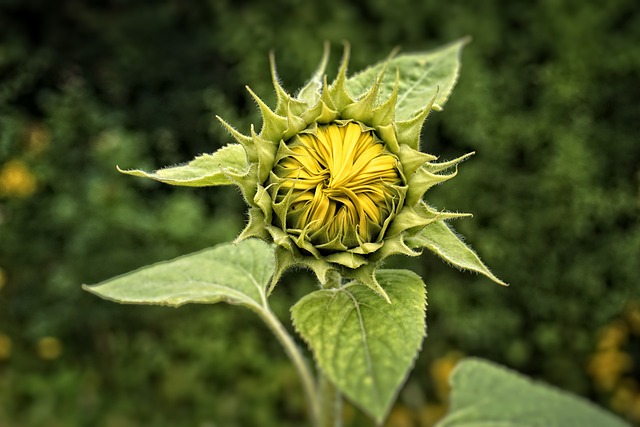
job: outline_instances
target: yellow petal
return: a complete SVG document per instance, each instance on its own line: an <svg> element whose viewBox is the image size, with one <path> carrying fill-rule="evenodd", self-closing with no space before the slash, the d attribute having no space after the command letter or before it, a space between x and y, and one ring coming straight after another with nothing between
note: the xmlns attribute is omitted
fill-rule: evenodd
<svg viewBox="0 0 640 427"><path fill-rule="evenodd" d="M297 230L295 236L306 236L312 244L325 250L342 250L376 242L385 222L395 209L398 198L398 186L403 185L397 157L386 150L372 130L365 130L357 123L349 121L320 126L315 130L299 134L287 143L274 170L276 177L270 184L276 186L276 201L280 202L289 197L287 217L283 222Z"/></svg>

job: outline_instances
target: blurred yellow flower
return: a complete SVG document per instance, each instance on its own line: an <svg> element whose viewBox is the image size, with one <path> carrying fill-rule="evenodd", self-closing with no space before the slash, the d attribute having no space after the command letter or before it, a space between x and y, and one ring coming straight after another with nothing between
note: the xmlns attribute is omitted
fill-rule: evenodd
<svg viewBox="0 0 640 427"><path fill-rule="evenodd" d="M619 322L613 322L601 329L600 332L597 346L599 350L604 350L614 348L618 348L625 344L628 338L628 327L623 322L617 321Z"/></svg>
<svg viewBox="0 0 640 427"><path fill-rule="evenodd" d="M0 196L14 197L23 198L28 197L34 193L36 189L36 179L25 163L19 160L11 160L4 165L0 171Z"/></svg>
<svg viewBox="0 0 640 427"><path fill-rule="evenodd" d="M630 355L618 349L611 349L604 351L599 351L591 357L588 367L588 371L595 383L601 390L610 391L616 386L621 376L631 368L633 362Z"/></svg>
<svg viewBox="0 0 640 427"><path fill-rule="evenodd" d="M640 394L636 394L635 398L633 402L628 409L627 413L628 418L635 422L636 423L640 422Z"/></svg>
<svg viewBox="0 0 640 427"><path fill-rule="evenodd" d="M50 133L47 128L43 125L39 124L34 124L29 127L27 133L27 150L32 153L37 154L42 152L46 150L50 144L51 137Z"/></svg>
<svg viewBox="0 0 640 427"><path fill-rule="evenodd" d="M37 351L38 355L41 359L48 360L53 360L58 358L62 353L63 348L62 344L58 338L54 337L43 337L38 341L37 346Z"/></svg>
<svg viewBox="0 0 640 427"><path fill-rule="evenodd" d="M5 270L0 267L0 290L4 287L7 281L7 277L5 271Z"/></svg>
<svg viewBox="0 0 640 427"><path fill-rule="evenodd" d="M11 354L12 346L12 341L7 335L0 333L0 361L7 360L10 358Z"/></svg>
<svg viewBox="0 0 640 427"><path fill-rule="evenodd" d="M640 301L632 301L628 306L625 312L625 318L627 321L633 334L640 337Z"/></svg>
<svg viewBox="0 0 640 427"><path fill-rule="evenodd" d="M447 404L439 404L427 403L421 410L419 415L420 423L419 425L422 427L429 427L436 426L439 421L446 415L447 409Z"/></svg>
<svg viewBox="0 0 640 427"><path fill-rule="evenodd" d="M640 392L638 383L634 380L627 378L621 384L612 395L610 402L610 406L617 412L632 422L636 425L640 420Z"/></svg>
<svg viewBox="0 0 640 427"><path fill-rule="evenodd" d="M450 390L449 378L453 370L459 361L463 356L460 352L452 351L434 361L431 366L431 375L433 383L435 387L438 398L442 401L447 401Z"/></svg>
<svg viewBox="0 0 640 427"><path fill-rule="evenodd" d="M640 385L635 377L639 355L636 349L640 332L640 301L630 301L622 315L614 319L600 330L596 346L596 350L591 357L587 366L587 371L597 388L608 395L610 408L635 423L640 422Z"/></svg>
<svg viewBox="0 0 640 427"><path fill-rule="evenodd" d="M413 411L406 407L402 405L398 404L393 408L386 421L385 427L415 427L414 415Z"/></svg>

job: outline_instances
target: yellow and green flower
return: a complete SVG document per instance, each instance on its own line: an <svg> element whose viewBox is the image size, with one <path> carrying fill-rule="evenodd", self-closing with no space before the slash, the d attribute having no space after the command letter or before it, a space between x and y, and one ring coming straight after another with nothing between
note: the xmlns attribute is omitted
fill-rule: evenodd
<svg viewBox="0 0 640 427"><path fill-rule="evenodd" d="M456 176L456 165L470 155L465 155L447 162L437 162L437 157L420 151L420 136L423 125L430 111L441 109L457 79L458 56L464 40L438 50L425 54L395 56L352 77L348 77L349 49L347 45L336 79L329 85L325 73L329 51L327 47L320 66L310 81L294 96L287 93L279 83L273 54L271 58L271 73L277 99L275 108L270 108L249 88L262 114L261 130L244 135L219 118L238 143L226 146L213 154L201 156L186 165L164 169L151 173L136 170L124 171L129 174L148 177L174 185L201 186L235 184L240 188L249 206L248 224L237 240L256 237L275 244L276 272L272 280L272 287L287 268L302 266L312 269L323 284L333 269L342 276L360 281L386 297L373 274L382 261L391 254L419 255L421 248L428 248L455 265L482 273L500 283L469 248L461 242L444 221L470 215L436 210L422 199L428 189Z"/></svg>

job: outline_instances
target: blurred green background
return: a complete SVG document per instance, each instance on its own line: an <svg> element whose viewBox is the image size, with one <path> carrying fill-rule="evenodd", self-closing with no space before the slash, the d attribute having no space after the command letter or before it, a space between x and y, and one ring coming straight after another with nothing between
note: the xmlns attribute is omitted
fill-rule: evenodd
<svg viewBox="0 0 640 427"><path fill-rule="evenodd" d="M585 397L640 423L640 11L636 0L587 1L573 0L450 2L383 1L215 0L193 2L0 0L0 426L198 426L301 426L306 422L300 385L281 348L250 312L231 306L139 307L110 304L80 290L81 283L95 283L138 267L233 239L243 226L245 207L237 191L229 188L171 188L118 174L114 165L151 169L184 161L232 142L212 116L217 113L246 133L260 118L243 85L274 102L266 54L275 48L282 83L292 92L304 82L319 61L324 39L332 43L331 71L336 69L343 39L352 43L352 72L384 58L395 45L406 51L427 50L470 34L474 41L463 52L461 78L444 112L431 115L424 130L424 148L446 160L473 150L478 154L461 166L458 178L428 193L428 202L440 208L474 213L474 217L453 223L498 275L513 286L504 289L479 276L457 272L426 253L418 259L393 258L388 265L412 268L423 276L429 289L428 338L387 424L391 426L430 426L445 408L447 374L461 355L483 356ZM307 274L288 274L273 296L273 305L286 321L290 304L314 287ZM345 409L346 426L372 426L365 416L349 406Z"/></svg>

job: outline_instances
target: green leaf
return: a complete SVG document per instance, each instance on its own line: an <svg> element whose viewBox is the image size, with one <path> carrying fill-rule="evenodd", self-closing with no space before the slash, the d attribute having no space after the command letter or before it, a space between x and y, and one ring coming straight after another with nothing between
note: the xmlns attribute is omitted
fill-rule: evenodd
<svg viewBox="0 0 640 427"><path fill-rule="evenodd" d="M444 221L437 221L428 225L417 234L406 238L406 244L412 248L418 248L423 247L430 250L448 262L459 268L474 271L482 274L497 283L504 286L509 286L490 272L478 256L470 247L466 245Z"/></svg>
<svg viewBox="0 0 640 427"><path fill-rule="evenodd" d="M469 40L463 39L427 53L404 54L390 60L382 62L370 67L348 79L346 83L347 89L353 97L357 98L364 94L371 87L386 64L386 69L383 79L380 94L380 99L387 99L391 94L396 82L396 69L399 73L399 90L396 108L396 120L401 121L409 119L424 108L437 93L433 109L439 110L444 105L457 81L460 64L460 56L462 48Z"/></svg>
<svg viewBox="0 0 640 427"><path fill-rule="evenodd" d="M305 296L292 308L293 324L311 348L321 370L339 388L341 392L366 412L372 415L377 422L382 422L412 366L425 334L426 293L424 284L419 276L409 270L378 270L377 280L387 293L392 303L388 303L370 288L358 282L352 282L338 289L319 290Z"/></svg>
<svg viewBox="0 0 640 427"><path fill-rule="evenodd" d="M483 426L528 427L630 427L626 423L589 402L578 397L543 384L534 382L519 374L494 364L478 359L465 359L455 368L451 380L452 389L449 413L438 423L436 427L479 427Z"/></svg>
<svg viewBox="0 0 640 427"><path fill-rule="evenodd" d="M222 301L255 309L260 309L266 306L265 290L275 267L272 247L259 239L248 239L236 244L226 243L206 250L142 268L136 271L114 278L93 286L83 286L84 289L105 299L121 303L178 306L188 303L216 303Z"/></svg>
<svg viewBox="0 0 640 427"><path fill-rule="evenodd" d="M198 187L208 186L227 185L232 184L232 181L227 177L226 173L242 174L248 170L248 166L244 148L238 144L230 144L220 149L212 154L205 154L198 157L186 164L178 166L161 169L152 173L148 173L141 170L123 170L119 168L120 172L130 175L149 178L172 185Z"/></svg>

